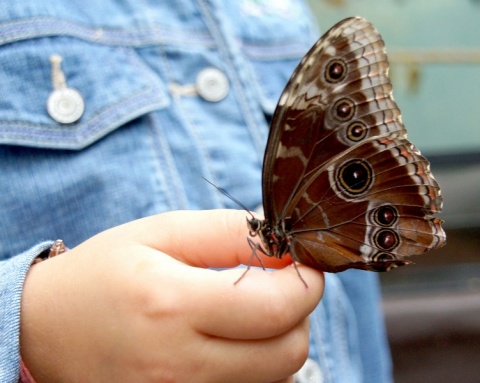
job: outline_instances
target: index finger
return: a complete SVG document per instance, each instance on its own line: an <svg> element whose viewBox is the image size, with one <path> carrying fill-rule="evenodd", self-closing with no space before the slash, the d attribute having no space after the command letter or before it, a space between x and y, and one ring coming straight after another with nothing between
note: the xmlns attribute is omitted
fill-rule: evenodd
<svg viewBox="0 0 480 383"><path fill-rule="evenodd" d="M246 221L247 213L241 210L216 209L218 210L194 211L175 211L145 218L137 221L135 229L139 242L161 251L187 264L199 267L226 268L234 267L241 264L248 265L260 266L258 260L252 256L252 251L247 240L249 233ZM273 268L282 268L291 263L290 257L285 257L281 259L270 257L257 252L266 267Z"/></svg>

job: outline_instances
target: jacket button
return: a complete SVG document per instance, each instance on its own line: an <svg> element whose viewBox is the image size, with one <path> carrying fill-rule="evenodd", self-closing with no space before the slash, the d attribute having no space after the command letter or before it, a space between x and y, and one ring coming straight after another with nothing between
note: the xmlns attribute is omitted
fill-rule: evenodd
<svg viewBox="0 0 480 383"><path fill-rule="evenodd" d="M75 122L83 115L85 107L83 97L76 89L68 87L65 74L62 69L61 66L63 60L62 56L55 54L50 55L51 71L51 75L53 90L48 97L46 106L48 113L52 119L59 123L68 124Z"/></svg>
<svg viewBox="0 0 480 383"><path fill-rule="evenodd" d="M84 103L83 98L77 90L72 88L61 88L53 91L48 98L47 103L47 111L51 118L57 122L63 124L67 124L75 122L84 114Z"/></svg>
<svg viewBox="0 0 480 383"><path fill-rule="evenodd" d="M323 374L318 363L313 360L309 358L302 367L295 375L295 383L321 383L324 381Z"/></svg>
<svg viewBox="0 0 480 383"><path fill-rule="evenodd" d="M197 76L195 84L196 89L198 94L205 100L211 102L218 102L222 100L227 96L229 89L229 84L228 80L226 76L223 72L216 68L209 67L200 71Z"/></svg>

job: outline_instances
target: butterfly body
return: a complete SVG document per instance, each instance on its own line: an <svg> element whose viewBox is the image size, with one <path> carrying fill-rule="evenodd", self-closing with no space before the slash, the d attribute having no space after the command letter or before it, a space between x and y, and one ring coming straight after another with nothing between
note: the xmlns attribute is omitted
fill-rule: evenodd
<svg viewBox="0 0 480 383"><path fill-rule="evenodd" d="M442 221L432 216L441 210L442 200L440 188L431 174L428 162L407 138L400 112L392 96L392 88L388 75L389 66L382 38L369 22L360 18L351 18L342 21L329 30L309 51L296 69L281 96L274 115L265 154L263 172L263 200L265 220L248 219L251 236L259 235L263 245L254 246L267 255L281 258L288 252L294 260L324 271L336 272L351 268L382 271L410 263L405 257L443 246L445 242L445 234L441 226Z"/></svg>

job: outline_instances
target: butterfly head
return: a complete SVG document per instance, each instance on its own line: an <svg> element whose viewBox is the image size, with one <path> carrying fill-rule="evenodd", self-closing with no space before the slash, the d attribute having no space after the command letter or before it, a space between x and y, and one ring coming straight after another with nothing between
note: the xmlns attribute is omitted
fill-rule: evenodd
<svg viewBox="0 0 480 383"><path fill-rule="evenodd" d="M251 218L247 218L247 224L249 231L249 235L252 237L259 236L265 248L263 252L268 255L272 255L272 243L275 242L272 229L266 220L261 220L257 218L253 217Z"/></svg>
<svg viewBox="0 0 480 383"><path fill-rule="evenodd" d="M262 227L262 223L265 221L259 220L259 219L252 216L252 218L247 218L247 224L249 231L249 235L253 237L257 236Z"/></svg>
<svg viewBox="0 0 480 383"><path fill-rule="evenodd" d="M290 237L281 226L273 227L268 220L261 220L253 217L251 218L246 218L250 236L254 237L258 235L260 238L263 246L258 245L257 248L263 253L268 256L279 258L282 258L290 249Z"/></svg>

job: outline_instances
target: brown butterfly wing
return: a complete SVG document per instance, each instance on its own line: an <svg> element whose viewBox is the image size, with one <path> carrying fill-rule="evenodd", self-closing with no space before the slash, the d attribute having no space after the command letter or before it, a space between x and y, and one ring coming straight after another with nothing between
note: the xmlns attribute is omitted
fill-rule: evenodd
<svg viewBox="0 0 480 383"><path fill-rule="evenodd" d="M392 88L388 75L388 62L382 38L369 22L360 18L349 18L335 25L316 43L299 64L280 99L272 124L264 162L263 187L265 216L272 226L282 228L288 238L293 259L325 271L341 271L351 267L379 271L410 262L403 257L424 252L444 245L445 237L440 220L431 216L441 210L442 201L440 189L430 172L428 162L408 140L399 110L391 94Z"/></svg>

